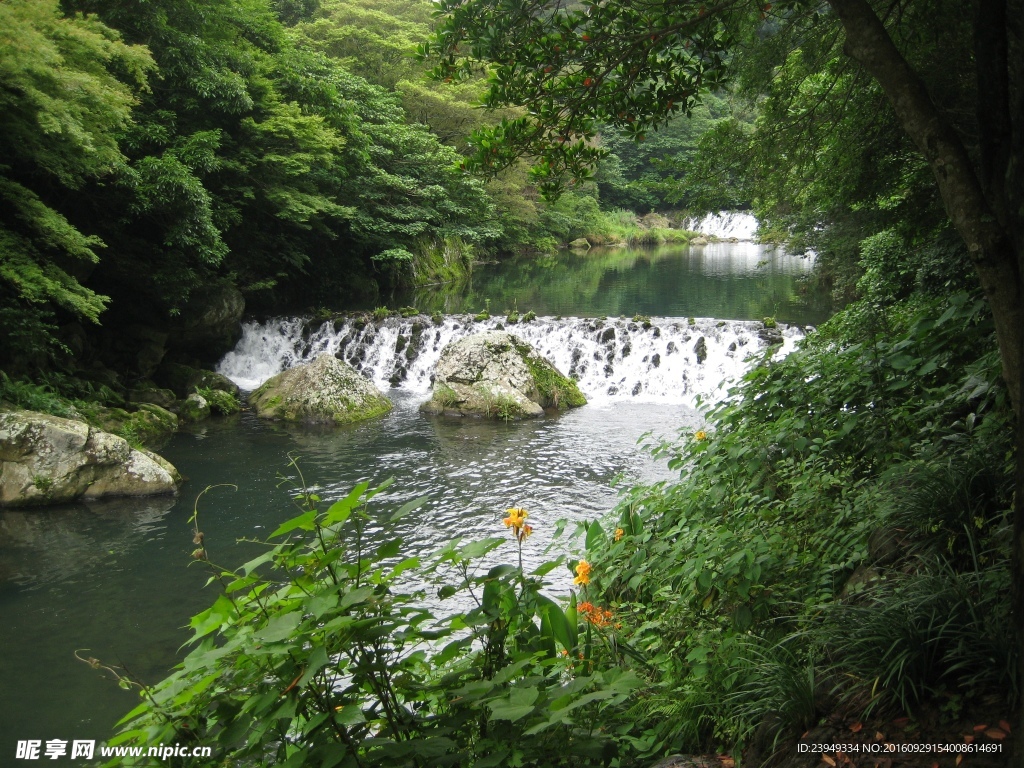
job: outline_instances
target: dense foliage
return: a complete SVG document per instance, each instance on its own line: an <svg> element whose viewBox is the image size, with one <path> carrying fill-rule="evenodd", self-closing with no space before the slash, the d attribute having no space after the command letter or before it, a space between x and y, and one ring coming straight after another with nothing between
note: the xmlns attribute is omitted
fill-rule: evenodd
<svg viewBox="0 0 1024 768"><path fill-rule="evenodd" d="M730 400L709 410L707 426L657 450L683 472L681 482L631 490L623 505L623 519L639 517L645 529L607 543L591 556L601 589L633 629L628 642L652 661L651 694L634 712L647 727L652 754L667 748L697 750L738 743L765 759L830 714L850 719L943 711L952 718L995 697L1007 718L1020 697L1016 686L1018 658L1008 602L1012 448L1009 414L984 304L962 294L949 299L880 309L860 304L833 319L800 350L779 361L764 360L745 376Z"/></svg>
<svg viewBox="0 0 1024 768"><path fill-rule="evenodd" d="M408 122L397 96L347 71L338 61L299 46L266 0L139 4L98 1L65 4L65 17L55 3L4 4L3 89L4 248L2 310L12 332L4 335L3 361L28 369L46 363L27 353L62 340L55 327L79 320L168 326L190 309L189 299L218 285L243 291L255 306L324 303L385 289L398 280L429 279L430 252L440 249L462 261L473 246L492 240L501 232L482 186L456 168L460 157L422 126Z"/></svg>

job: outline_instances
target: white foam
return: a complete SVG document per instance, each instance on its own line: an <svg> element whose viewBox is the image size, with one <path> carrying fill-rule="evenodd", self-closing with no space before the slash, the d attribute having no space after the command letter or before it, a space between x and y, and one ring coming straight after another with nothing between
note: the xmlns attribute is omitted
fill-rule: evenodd
<svg viewBox="0 0 1024 768"><path fill-rule="evenodd" d="M762 353L767 344L758 333L764 328L760 322L673 318L651 317L650 326L624 318L599 319L539 317L535 321L508 326L506 330L526 340L566 374L575 378L589 401L596 404L626 399L636 401L693 404L698 395L705 399L720 399L724 394L723 382L736 379L748 368L747 356ZM319 323L299 318L280 318L244 324L241 339L216 367L242 388L251 391L273 375L325 352L339 356L384 390L394 385L424 396L429 392L434 367L445 346L461 337L504 326L503 317L476 323L470 316L446 316L439 326L422 316L408 319L390 318L376 322L353 317ZM804 334L799 326L779 326L783 336L782 354L787 353ZM698 340L704 339L705 358L698 363ZM415 358L410 361L406 353L419 337Z"/></svg>

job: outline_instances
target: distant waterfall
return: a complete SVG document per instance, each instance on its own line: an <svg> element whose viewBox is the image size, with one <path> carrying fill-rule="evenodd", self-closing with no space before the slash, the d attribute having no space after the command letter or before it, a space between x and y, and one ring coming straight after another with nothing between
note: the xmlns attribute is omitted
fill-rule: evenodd
<svg viewBox="0 0 1024 768"><path fill-rule="evenodd" d="M751 241L755 239L758 226L758 220L748 212L722 211L717 213L709 214L701 218L690 218L684 224L685 228L709 236L724 239L734 238L743 241Z"/></svg>
<svg viewBox="0 0 1024 768"><path fill-rule="evenodd" d="M374 320L366 316L351 316L322 322L297 317L245 323L241 340L218 364L218 370L244 389L253 389L273 375L326 352L346 361L383 389L398 387L425 395L429 391L435 364L445 346L456 339L486 330L503 328L529 342L566 374L578 380L580 388L592 402L620 399L673 403L692 403L696 395L714 396L724 380L738 378L746 368L745 358L767 346L766 335L781 333L785 354L805 332L795 325L769 332L758 322L705 319L653 318L648 322L617 318L538 318L530 322L506 326L504 317L479 322L467 315L450 315L436 320L422 316Z"/></svg>

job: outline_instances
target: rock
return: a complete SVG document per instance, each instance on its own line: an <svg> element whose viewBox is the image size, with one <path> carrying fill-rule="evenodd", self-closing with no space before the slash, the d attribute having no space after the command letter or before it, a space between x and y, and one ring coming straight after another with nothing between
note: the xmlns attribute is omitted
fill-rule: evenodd
<svg viewBox="0 0 1024 768"><path fill-rule="evenodd" d="M116 434L121 432L126 424L131 420L132 414L123 408L95 406L87 410L86 419L97 428L104 431Z"/></svg>
<svg viewBox="0 0 1024 768"><path fill-rule="evenodd" d="M208 402L203 396L197 393L193 393L177 404L177 412L178 416L182 421L189 422L196 422L204 420L210 417L211 413L211 408Z"/></svg>
<svg viewBox="0 0 1024 768"><path fill-rule="evenodd" d="M125 439L131 444L143 443L148 444L156 443L176 431L178 427L178 418L174 413L154 404L145 403L139 405L138 410L133 412L114 407L88 407L82 420L87 420L97 429L114 434Z"/></svg>
<svg viewBox="0 0 1024 768"><path fill-rule="evenodd" d="M896 561L904 551L902 540L904 532L895 528L877 528L870 533L868 539L868 556L871 563L878 566L889 565Z"/></svg>
<svg viewBox="0 0 1024 768"><path fill-rule="evenodd" d="M168 343L169 347L199 357L202 361L212 363L233 347L242 333L240 325L245 307L245 300L240 291L232 285L225 283L206 287L193 293L179 315Z"/></svg>
<svg viewBox="0 0 1024 768"><path fill-rule="evenodd" d="M228 416L237 413L241 410L241 404L238 398L234 395L226 391L215 389L204 389L202 396L207 402L213 415L224 416Z"/></svg>
<svg viewBox="0 0 1024 768"><path fill-rule="evenodd" d="M589 242L586 238L581 237L574 240L568 243L568 248L575 250L589 250L591 246Z"/></svg>
<svg viewBox="0 0 1024 768"><path fill-rule="evenodd" d="M172 412L158 405L144 402L132 416L132 421L144 442L151 442L167 436L175 432L178 427L178 417Z"/></svg>
<svg viewBox="0 0 1024 768"><path fill-rule="evenodd" d="M392 403L375 386L361 376L350 366L326 353L320 355L313 363L297 366L271 378L249 396L249 402L259 417L298 422L344 424L384 415L392 409Z"/></svg>
<svg viewBox="0 0 1024 768"><path fill-rule="evenodd" d="M714 756L688 755L676 754L660 759L649 768L721 768L721 764Z"/></svg>
<svg viewBox="0 0 1024 768"><path fill-rule="evenodd" d="M167 408L171 406L177 398L172 390L160 388L150 382L144 384L134 388L129 393L129 401L133 403L145 403L157 405L163 408Z"/></svg>
<svg viewBox="0 0 1024 768"><path fill-rule="evenodd" d="M840 594L841 598L851 598L858 595L875 584L881 579L881 575L878 570L870 566L865 565L861 565L850 575L843 587Z"/></svg>
<svg viewBox="0 0 1024 768"><path fill-rule="evenodd" d="M769 346L781 345L783 342L783 335L781 329L765 327L758 330L758 336Z"/></svg>
<svg viewBox="0 0 1024 768"><path fill-rule="evenodd" d="M221 374L211 371L177 363L165 362L157 373L157 381L163 385L171 389L178 398L182 399L186 398L198 388L206 388L226 392L237 398L240 393L238 386L229 379Z"/></svg>
<svg viewBox="0 0 1024 768"><path fill-rule="evenodd" d="M467 415L490 418L516 419L541 416L546 406L562 409L584 405L586 400L574 381L565 376L523 340L507 332L490 331L463 338L446 346L436 366L432 398L421 406L421 411L432 414Z"/></svg>
<svg viewBox="0 0 1024 768"><path fill-rule="evenodd" d="M131 447L125 439L91 427L86 423L29 411L11 411L0 414L0 506L28 506L63 503L81 499L87 500L115 496L141 496L174 493L182 480L173 466L155 454Z"/></svg>
<svg viewBox="0 0 1024 768"><path fill-rule="evenodd" d="M696 358L698 364L703 364L707 357L707 353L706 340L704 336L700 336L697 341L694 347Z"/></svg>
<svg viewBox="0 0 1024 768"><path fill-rule="evenodd" d="M699 236L689 241L690 246L706 246L709 242L708 238L703 236Z"/></svg>

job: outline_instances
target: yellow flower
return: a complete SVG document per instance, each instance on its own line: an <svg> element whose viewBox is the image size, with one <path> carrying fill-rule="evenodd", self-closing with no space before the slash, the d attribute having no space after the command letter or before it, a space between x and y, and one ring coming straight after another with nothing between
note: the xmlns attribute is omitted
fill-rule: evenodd
<svg viewBox="0 0 1024 768"><path fill-rule="evenodd" d="M708 435L706 431L702 429L696 432L694 436L695 440L699 442L702 442L708 439Z"/></svg>
<svg viewBox="0 0 1024 768"><path fill-rule="evenodd" d="M526 510L521 508L510 508L506 510L508 516L503 519L505 526L513 528L517 534L524 524L524 521L528 514Z"/></svg>
<svg viewBox="0 0 1024 768"><path fill-rule="evenodd" d="M580 560L575 568L576 576L573 583L577 585L588 585L590 582L591 565L585 560Z"/></svg>
<svg viewBox="0 0 1024 768"><path fill-rule="evenodd" d="M624 536L624 530L621 528L616 528L614 534L614 539L616 542L621 540Z"/></svg>

